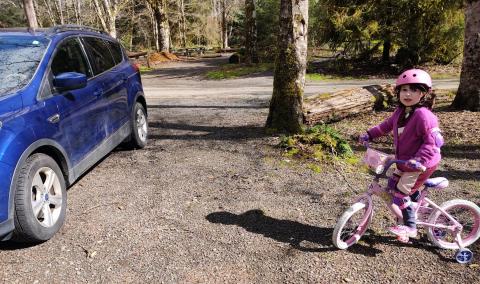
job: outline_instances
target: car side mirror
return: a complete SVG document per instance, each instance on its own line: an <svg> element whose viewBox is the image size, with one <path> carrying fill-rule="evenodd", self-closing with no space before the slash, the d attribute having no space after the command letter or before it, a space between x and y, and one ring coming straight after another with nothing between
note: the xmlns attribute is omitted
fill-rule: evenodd
<svg viewBox="0 0 480 284"><path fill-rule="evenodd" d="M53 83L55 88L56 88L60 91L63 91L79 89L86 87L87 83L87 78L85 74L74 72L66 72L64 73L58 74L58 75L54 77Z"/></svg>

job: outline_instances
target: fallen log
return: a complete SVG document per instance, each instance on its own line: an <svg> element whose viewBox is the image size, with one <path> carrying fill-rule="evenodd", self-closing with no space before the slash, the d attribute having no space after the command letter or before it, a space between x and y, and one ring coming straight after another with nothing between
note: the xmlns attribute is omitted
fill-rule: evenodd
<svg viewBox="0 0 480 284"><path fill-rule="evenodd" d="M392 91L391 86L372 85L367 87L345 90L330 94L321 94L311 98L306 99L304 103L304 123L311 125L312 124L325 123L336 121L352 115L369 112L373 110L379 110L384 109L391 105L394 100L394 96Z"/></svg>
<svg viewBox="0 0 480 284"><path fill-rule="evenodd" d="M322 94L309 98L304 101L304 123L308 125L323 123L328 123L340 120L349 116L376 111L385 110L396 106L396 98L391 85L372 85L366 87L340 91L339 92ZM436 90L436 103L439 104L451 102L455 94L452 90Z"/></svg>

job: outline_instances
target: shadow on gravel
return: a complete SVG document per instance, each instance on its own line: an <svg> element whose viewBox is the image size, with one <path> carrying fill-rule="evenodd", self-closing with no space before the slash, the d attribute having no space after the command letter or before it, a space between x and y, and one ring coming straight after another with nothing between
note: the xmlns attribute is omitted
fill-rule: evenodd
<svg viewBox="0 0 480 284"><path fill-rule="evenodd" d="M303 224L298 222L286 220L281 220L266 216L262 210L257 209L251 210L239 215L228 212L218 212L212 213L206 216L207 220L212 223L219 223L227 225L236 225L242 227L250 232L264 235L266 237L271 238L277 241L290 244L293 247L299 250L308 252L329 251L337 250L332 245L331 240L331 236L333 232L333 228L321 228ZM308 241L323 246L320 248L302 247L301 241Z"/></svg>
<svg viewBox="0 0 480 284"><path fill-rule="evenodd" d="M453 170L450 169L446 170L436 170L433 175L435 177L444 177L448 179L449 180L478 180L480 175L480 171L479 170L475 171L459 170Z"/></svg>
<svg viewBox="0 0 480 284"><path fill-rule="evenodd" d="M433 254L437 255L438 259L444 262L451 262L456 263L454 257L447 257L443 254L449 250L444 250L433 246L424 235L421 239L414 239L408 243L402 243L397 240L393 237L389 237L372 234L368 234L370 235L365 235L362 239L362 241L368 244L373 246L378 244L391 246L395 247L410 248L418 249L427 251Z"/></svg>
<svg viewBox="0 0 480 284"><path fill-rule="evenodd" d="M480 145L449 145L447 144L441 148L441 152L443 157L457 158L466 159L480 159Z"/></svg>
<svg viewBox="0 0 480 284"><path fill-rule="evenodd" d="M9 251L25 249L38 245L38 243L22 243L11 241L3 241L1 242L0 243L0 251Z"/></svg>
<svg viewBox="0 0 480 284"><path fill-rule="evenodd" d="M227 140L250 139L260 138L268 136L265 132L264 127L254 126L225 127L205 126L175 123L153 122L149 123L149 127L154 128L174 130L189 131L193 133L175 135L177 134L170 134L166 135L158 134L151 134L149 139L161 139L184 140Z"/></svg>
<svg viewBox="0 0 480 284"><path fill-rule="evenodd" d="M325 228L312 226L289 220L281 220L266 216L262 210L256 209L237 215L226 211L212 213L206 216L207 220L212 223L218 223L226 225L236 225L241 227L250 232L263 235L274 240L285 243L290 244L292 248L306 252L325 252L338 250L333 245L331 239L333 232L333 228ZM356 245L347 251L350 253L355 253L367 256L374 256L382 251L374 248L361 245ZM305 241L308 246L303 245Z"/></svg>
<svg viewBox="0 0 480 284"><path fill-rule="evenodd" d="M204 106L194 105L148 105L149 109L153 108L157 108L161 109L165 108L170 109L180 108L193 109L264 109L270 107L267 105L263 105L265 106L259 105L248 105L228 106L224 106L208 105Z"/></svg>

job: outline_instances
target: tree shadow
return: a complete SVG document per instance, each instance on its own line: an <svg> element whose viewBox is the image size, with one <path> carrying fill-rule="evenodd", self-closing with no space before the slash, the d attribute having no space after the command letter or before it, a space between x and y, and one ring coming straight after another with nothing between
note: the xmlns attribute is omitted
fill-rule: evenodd
<svg viewBox="0 0 480 284"><path fill-rule="evenodd" d="M339 250L333 246L331 239L333 232L333 228L326 228L307 225L295 221L285 220L281 220L266 216L262 210L257 209L250 210L239 215L224 211L211 213L205 217L210 223L229 225L235 225L243 228L249 232L259 234L276 241L289 244L293 248L305 252L326 252ZM382 251L370 246L365 246L361 244L357 244L347 251L372 257L382 252Z"/></svg>
<svg viewBox="0 0 480 284"><path fill-rule="evenodd" d="M441 148L441 152L443 157L447 157L465 159L480 159L480 145L447 145L449 144L445 145Z"/></svg>
<svg viewBox="0 0 480 284"><path fill-rule="evenodd" d="M453 170L449 169L447 170L436 170L432 176L433 177L444 177L448 179L449 180L479 180L480 174L480 170L473 171L461 170Z"/></svg>
<svg viewBox="0 0 480 284"><path fill-rule="evenodd" d="M267 109L269 106L266 104L262 105L240 105L236 106L214 105L148 105L148 109L175 109L179 108L192 109Z"/></svg>
<svg viewBox="0 0 480 284"><path fill-rule="evenodd" d="M190 134L150 134L150 139L195 140L230 140L253 139L267 137L264 127L256 126L221 127L184 124L179 123L157 122L148 123L150 128L166 129L197 132L204 132L197 134L194 133Z"/></svg>

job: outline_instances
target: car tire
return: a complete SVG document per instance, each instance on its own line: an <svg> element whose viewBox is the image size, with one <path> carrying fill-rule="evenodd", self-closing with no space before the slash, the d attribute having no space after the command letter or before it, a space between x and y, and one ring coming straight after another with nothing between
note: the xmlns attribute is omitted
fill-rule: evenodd
<svg viewBox="0 0 480 284"><path fill-rule="evenodd" d="M30 156L21 167L16 178L14 201L14 217L15 229L13 235L14 240L24 242L30 242L34 243L46 241L59 231L63 224L65 219L67 203L66 183L61 170L57 163L50 157L44 154L37 153Z"/></svg>
<svg viewBox="0 0 480 284"><path fill-rule="evenodd" d="M144 107L140 102L136 102L132 112L131 121L132 132L130 137L129 144L130 148L140 149L144 148L147 144L148 136L148 123L146 111Z"/></svg>

